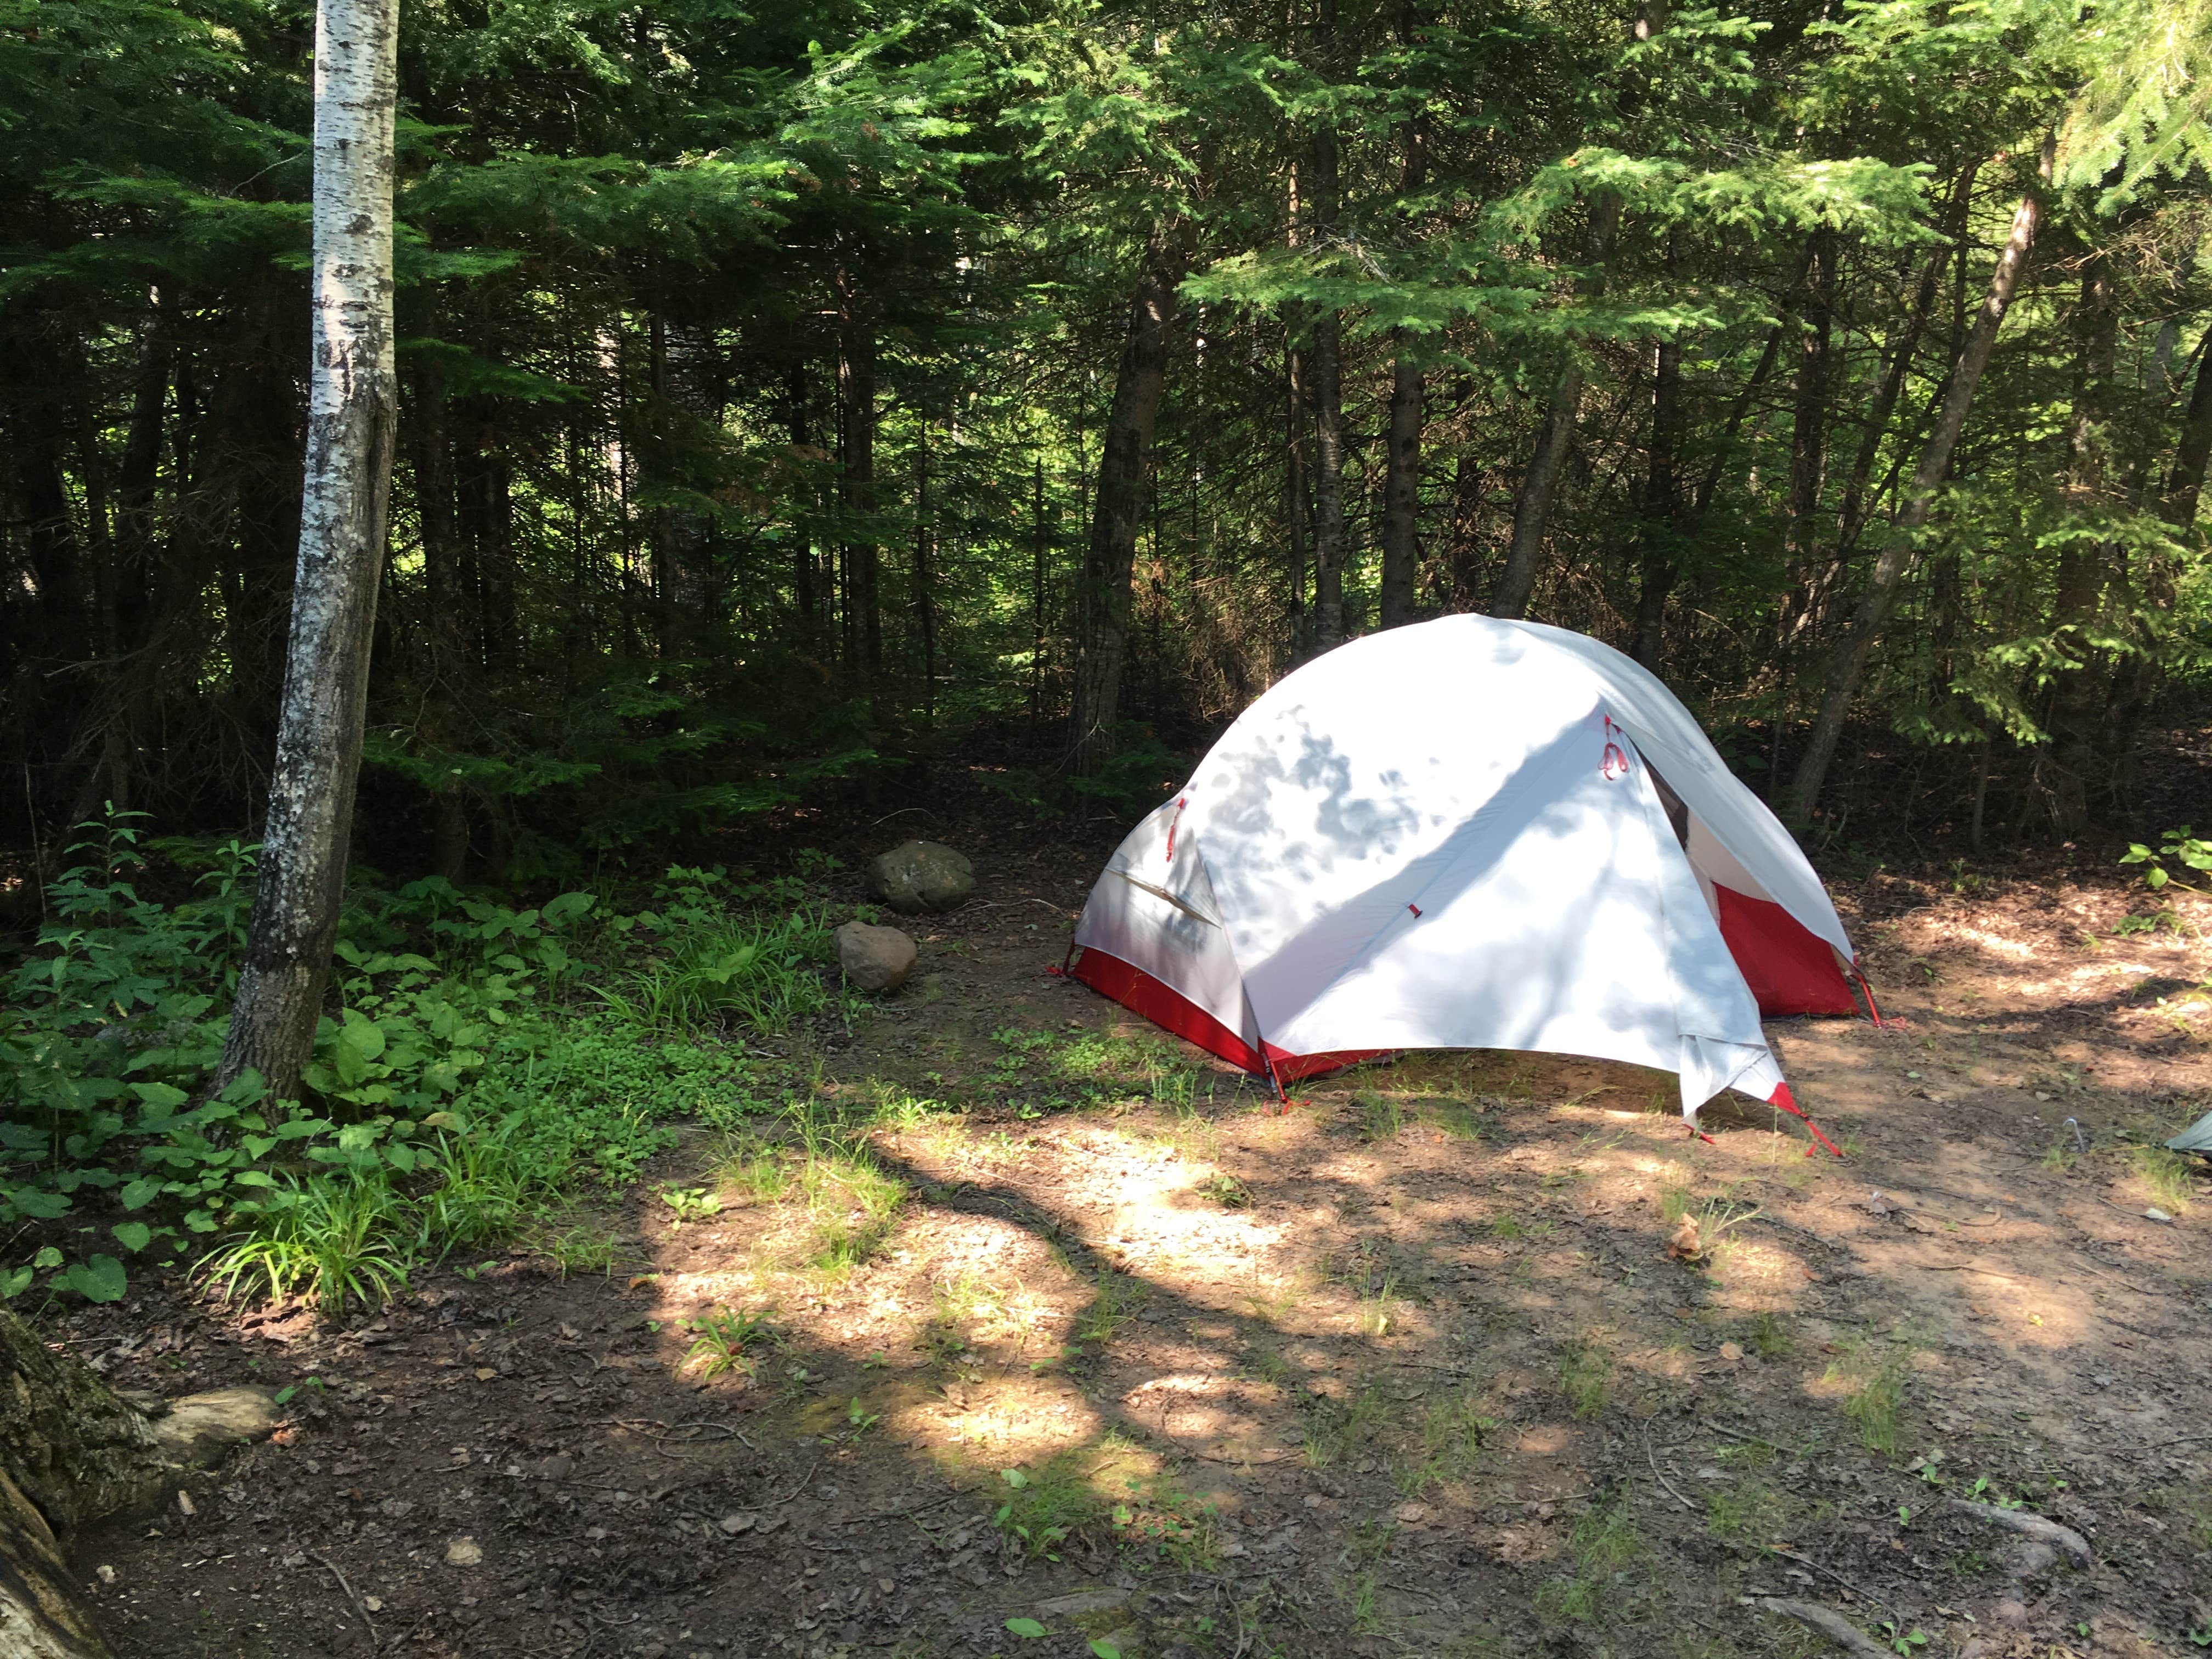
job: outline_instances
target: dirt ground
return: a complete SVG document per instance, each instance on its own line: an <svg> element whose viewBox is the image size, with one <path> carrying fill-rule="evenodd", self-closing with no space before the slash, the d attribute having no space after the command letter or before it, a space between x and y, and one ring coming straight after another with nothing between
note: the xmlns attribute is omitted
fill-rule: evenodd
<svg viewBox="0 0 2212 1659"><path fill-rule="evenodd" d="M1672 1079L1613 1066L1516 1054L1417 1054L1305 1085L1289 1108L1049 969L1095 861L985 856L979 902L927 925L916 980L846 1032L763 1045L750 1057L764 1096L882 1107L870 1188L786 1185L802 1153L776 1121L690 1138L617 1207L574 1218L571 1241L603 1229L612 1255L561 1273L540 1251L420 1276L397 1306L345 1324L151 1291L58 1328L118 1382L168 1394L253 1379L292 1387L290 1425L161 1514L78 1540L76 1556L123 1656L899 1656L1805 1655L1825 1644L1761 1599L1823 1602L1900 1654L2179 1656L2212 1645L2212 1193L2136 1151L2212 1103L2212 1024L2180 995L2212 972L2197 942L2176 932L2113 933L2148 897L2112 882L1875 878L1838 888L1889 1022L1781 1021L1768 1028L1798 1098L1847 1154L1831 1158L1766 1109L1711 1109L1698 1139L1670 1108ZM2091 1545L2089 1567L1949 1506L1971 1498L2061 1521ZM1688 1219L1703 1255L1669 1257Z"/></svg>

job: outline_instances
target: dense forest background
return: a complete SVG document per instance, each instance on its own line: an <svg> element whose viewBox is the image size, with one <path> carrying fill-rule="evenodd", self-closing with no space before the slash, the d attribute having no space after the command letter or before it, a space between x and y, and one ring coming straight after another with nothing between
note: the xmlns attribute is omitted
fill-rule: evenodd
<svg viewBox="0 0 2212 1659"><path fill-rule="evenodd" d="M1630 649L1687 696L1753 785L1816 825L1905 810L1887 757L1922 754L1914 811L1981 843L2127 823L2147 738L2200 676L2206 613L2198 499L2212 438L2204 0L1845 0L1705 9L1547 0L1285 0L1284 4L795 0L748 11L720 0L424 0L402 17L399 448L373 677L362 854L397 871L528 880L948 754L1041 806L1171 783L1187 748L1298 660L1350 635L1467 609L1564 623ZM45 841L110 802L182 831L249 825L265 787L298 529L306 371L312 12L294 0L8 0L0 20L0 744L21 824ZM1822 787L1822 707L1845 734Z"/></svg>

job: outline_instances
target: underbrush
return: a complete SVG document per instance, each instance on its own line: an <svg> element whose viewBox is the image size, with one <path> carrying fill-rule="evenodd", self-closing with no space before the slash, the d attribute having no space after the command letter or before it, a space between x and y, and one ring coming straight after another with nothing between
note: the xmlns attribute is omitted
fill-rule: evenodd
<svg viewBox="0 0 2212 1659"><path fill-rule="evenodd" d="M743 885L719 870L672 868L634 912L580 890L523 909L432 877L393 889L357 873L339 929L331 995L299 1101L274 1101L253 1073L210 1093L251 905L255 849L240 843L139 845L134 814L115 813L86 829L46 897L54 921L0 989L0 1225L13 1229L15 1261L0 1261L0 1296L71 1291L106 1302L127 1292L126 1258L202 1269L234 1295L305 1297L326 1310L386 1299L424 1264L526 1236L544 1240L562 1271L601 1267L605 1252L560 1214L574 1195L625 1188L690 1119L728 1129L761 1109L744 1037L779 1031L831 1008L837 994L823 895L797 879ZM193 880L192 896L173 903L141 896L138 887L155 851Z"/></svg>

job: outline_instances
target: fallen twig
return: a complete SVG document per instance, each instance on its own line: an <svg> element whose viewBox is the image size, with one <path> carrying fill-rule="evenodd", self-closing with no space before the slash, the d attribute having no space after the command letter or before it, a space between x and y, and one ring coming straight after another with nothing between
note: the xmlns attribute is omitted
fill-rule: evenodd
<svg viewBox="0 0 2212 1659"><path fill-rule="evenodd" d="M2005 1509L1969 1499L1952 1498L1948 1503L1951 1509L2060 1549L2080 1567L2086 1569L2091 1565L2091 1553L2087 1541L2078 1532L2038 1515L2024 1510Z"/></svg>
<svg viewBox="0 0 2212 1659"><path fill-rule="evenodd" d="M362 1624L371 1654L379 1652L379 1643L370 1615L343 1573L329 1558L317 1552L309 1551L309 1554L329 1571L349 1598Z"/></svg>
<svg viewBox="0 0 2212 1659"><path fill-rule="evenodd" d="M1829 1578L1869 1605L1887 1609L1891 1604L1868 1591L1862 1586L1814 1559L1777 1546L1730 1543L1727 1546L1744 1554L1761 1558L1775 1557L1790 1561Z"/></svg>
<svg viewBox="0 0 2212 1659"><path fill-rule="evenodd" d="M953 1501L967 1494L953 1492L908 1508L860 1516L830 1522L831 1526L840 1528L872 1522L905 1518Z"/></svg>
<svg viewBox="0 0 2212 1659"><path fill-rule="evenodd" d="M1647 1425L1641 1435L1649 1463L1655 1476L1662 1488L1686 1510L1695 1512L1696 1506L1679 1492L1668 1480L1658 1466L1650 1442Z"/></svg>
<svg viewBox="0 0 2212 1659"><path fill-rule="evenodd" d="M1803 1455L1803 1449L1787 1446L1747 1432L1736 1430L1710 1419L1699 1419L1703 1427L1725 1437L1749 1443L1763 1446L1786 1455L1797 1456Z"/></svg>
<svg viewBox="0 0 2212 1659"><path fill-rule="evenodd" d="M1760 1597L1758 1605L1769 1612L1790 1617L1817 1631L1845 1652L1868 1659L1893 1659L1891 1652L1838 1613L1820 1604L1778 1597Z"/></svg>
<svg viewBox="0 0 2212 1659"><path fill-rule="evenodd" d="M773 1498L757 1507L773 1508L792 1501L803 1493L821 1466L821 1460L817 1459L794 1488L789 1492L779 1498Z"/></svg>
<svg viewBox="0 0 2212 1659"><path fill-rule="evenodd" d="M2199 1433L2145 1444L2127 1449L2136 1452L2160 1449L2177 1445L2212 1440L2212 1433Z"/></svg>

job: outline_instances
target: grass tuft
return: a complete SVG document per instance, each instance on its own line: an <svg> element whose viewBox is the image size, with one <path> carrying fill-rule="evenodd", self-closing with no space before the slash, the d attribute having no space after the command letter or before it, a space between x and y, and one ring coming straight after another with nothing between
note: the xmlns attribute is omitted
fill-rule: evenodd
<svg viewBox="0 0 2212 1659"><path fill-rule="evenodd" d="M1601 1346L1588 1339L1577 1339L1563 1346L1559 1369L1559 1381L1575 1418L1580 1419L1594 1416L1602 1410L1611 1394L1613 1365L1612 1355Z"/></svg>

